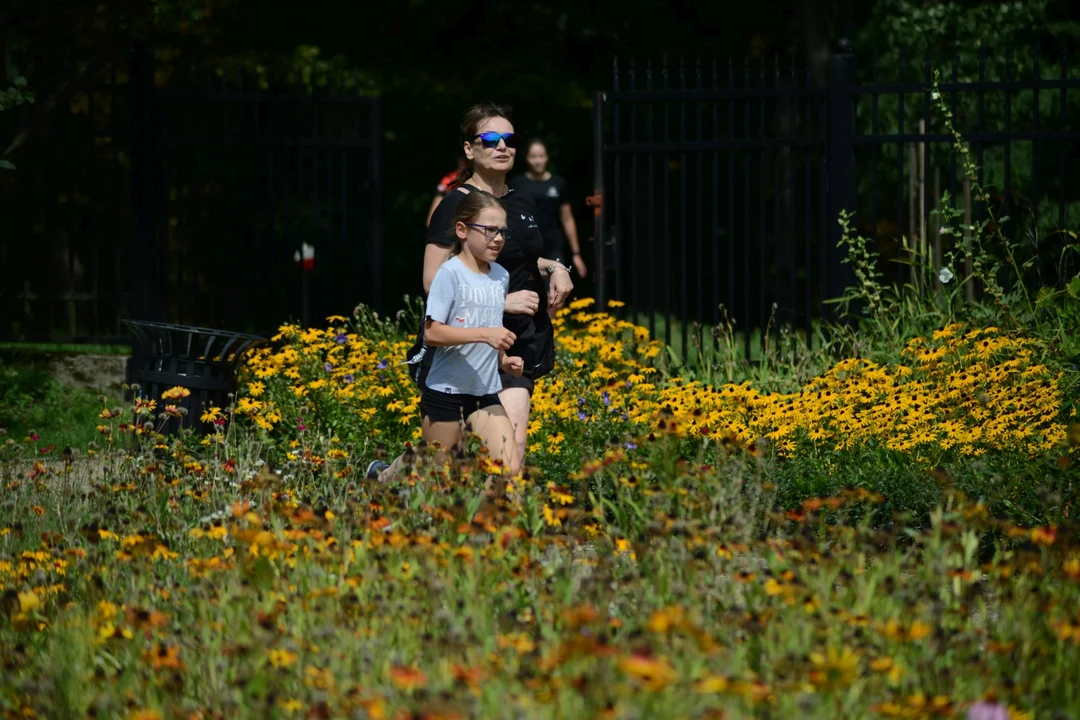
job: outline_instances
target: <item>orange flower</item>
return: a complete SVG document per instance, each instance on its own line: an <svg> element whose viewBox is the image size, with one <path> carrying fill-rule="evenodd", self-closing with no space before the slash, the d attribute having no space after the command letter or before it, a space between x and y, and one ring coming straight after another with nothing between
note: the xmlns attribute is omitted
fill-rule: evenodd
<svg viewBox="0 0 1080 720"><path fill-rule="evenodd" d="M158 643L155 647L146 651L143 655L155 670L168 669L182 671L185 667L184 663L179 659L180 651L180 647L176 645L166 645Z"/></svg>
<svg viewBox="0 0 1080 720"><path fill-rule="evenodd" d="M409 666L400 666L394 665L390 671L390 678L393 684L400 690L409 691L422 688L427 684L427 677L422 671L417 668Z"/></svg>
<svg viewBox="0 0 1080 720"><path fill-rule="evenodd" d="M569 628L577 628L583 625L594 622L599 618L599 614L595 607L591 605L583 605L567 609L563 614L563 618Z"/></svg>
<svg viewBox="0 0 1080 720"><path fill-rule="evenodd" d="M1036 528L1032 529L1030 535L1032 542L1041 545L1048 546L1052 545L1055 541L1058 529L1056 523L1044 528Z"/></svg>
<svg viewBox="0 0 1080 720"><path fill-rule="evenodd" d="M484 676L484 672L482 667L466 667L455 663L452 667L452 673L455 679L473 690L477 690Z"/></svg>
<svg viewBox="0 0 1080 720"><path fill-rule="evenodd" d="M643 683L648 691L659 691L677 680L678 676L665 659L646 657L642 655L635 654L621 658L618 662L619 667L629 676Z"/></svg>
<svg viewBox="0 0 1080 720"><path fill-rule="evenodd" d="M162 400L179 400L190 396L191 392L186 388L180 386L176 386L163 392L161 396Z"/></svg>
<svg viewBox="0 0 1080 720"><path fill-rule="evenodd" d="M654 611L647 622L647 627L649 631L657 634L662 634L674 629L678 629L685 624L685 619L683 610L679 607L675 606Z"/></svg>

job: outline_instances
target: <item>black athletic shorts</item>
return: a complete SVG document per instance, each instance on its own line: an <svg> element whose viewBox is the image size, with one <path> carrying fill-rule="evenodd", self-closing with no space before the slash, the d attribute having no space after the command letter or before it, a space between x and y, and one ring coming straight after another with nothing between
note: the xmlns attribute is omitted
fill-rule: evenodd
<svg viewBox="0 0 1080 720"><path fill-rule="evenodd" d="M526 370L521 376L517 377L505 372L500 371L500 379L504 389L515 388L525 388L531 397L534 389L535 380L532 373Z"/></svg>
<svg viewBox="0 0 1080 720"><path fill-rule="evenodd" d="M422 393L420 407L422 416L433 422L445 422L464 421L474 412L494 406L501 406L501 402L497 394L491 394L482 396L445 393L425 388Z"/></svg>

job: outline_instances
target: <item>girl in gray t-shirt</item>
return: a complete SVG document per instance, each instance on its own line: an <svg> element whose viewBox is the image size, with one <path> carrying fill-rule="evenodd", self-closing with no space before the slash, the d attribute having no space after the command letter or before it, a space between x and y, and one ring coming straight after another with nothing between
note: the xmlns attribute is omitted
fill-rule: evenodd
<svg viewBox="0 0 1080 720"><path fill-rule="evenodd" d="M444 462L460 444L463 420L480 438L493 460L500 462L506 472L518 471L517 450L513 428L497 395L502 388L499 370L518 377L524 371L521 357L507 357L505 351L515 344L516 335L503 326L503 315L510 274L495 261L504 244L507 219L505 210L497 197L476 191L461 201L454 216L451 256L439 269L432 282L427 301L424 335L427 352L434 352L420 404L423 421L423 439L429 444L438 443L437 462ZM385 479L400 470L401 457L379 475Z"/></svg>

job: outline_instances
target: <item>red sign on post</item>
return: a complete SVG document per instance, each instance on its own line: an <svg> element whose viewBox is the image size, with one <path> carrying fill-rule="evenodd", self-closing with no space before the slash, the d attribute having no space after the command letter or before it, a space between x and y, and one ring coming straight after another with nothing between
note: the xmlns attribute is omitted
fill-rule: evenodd
<svg viewBox="0 0 1080 720"><path fill-rule="evenodd" d="M312 271L315 265L314 252L314 247L308 243L304 242L301 249L294 253L294 261L301 265L303 271Z"/></svg>

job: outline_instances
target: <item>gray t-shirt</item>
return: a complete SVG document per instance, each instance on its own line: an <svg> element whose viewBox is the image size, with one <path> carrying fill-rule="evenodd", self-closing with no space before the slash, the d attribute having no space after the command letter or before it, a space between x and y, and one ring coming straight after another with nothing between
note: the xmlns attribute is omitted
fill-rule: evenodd
<svg viewBox="0 0 1080 720"><path fill-rule="evenodd" d="M457 328L501 327L509 279L508 271L496 263L490 263L488 274L478 274L468 269L456 255L442 265L433 279L427 301L426 314L429 319ZM428 388L437 392L481 396L499 392L502 388L499 373L498 351L485 343L472 343L464 345L436 348L426 383Z"/></svg>

